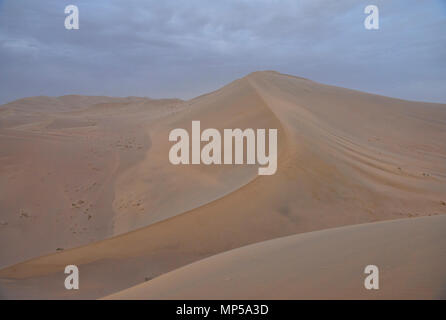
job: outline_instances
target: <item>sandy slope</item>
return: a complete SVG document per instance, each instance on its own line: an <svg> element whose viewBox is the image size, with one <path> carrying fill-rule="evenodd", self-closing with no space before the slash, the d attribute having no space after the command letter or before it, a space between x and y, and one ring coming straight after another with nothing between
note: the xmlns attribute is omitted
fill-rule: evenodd
<svg viewBox="0 0 446 320"><path fill-rule="evenodd" d="M41 97L24 99L2 106L0 116L0 242L5 244L0 251L0 267L38 255L54 252L59 248L73 247L113 235L113 217L114 182L122 172L144 158L145 151L151 146L145 129L162 114L170 114L173 107L181 102L174 100L163 100L159 101L142 98L121 98L66 96L57 98Z"/></svg>
<svg viewBox="0 0 446 320"><path fill-rule="evenodd" d="M446 215L441 216L396 220L336 228L290 236L266 241L236 249L207 258L178 269L152 280L107 297L109 299L446 299L446 242L444 238L446 231ZM379 269L379 290L365 290L364 281L368 274L364 274L364 267L371 264L376 265Z"/></svg>
<svg viewBox="0 0 446 320"><path fill-rule="evenodd" d="M93 240L113 234L122 235L73 249L40 257L0 270L0 297L31 297L98 298L132 286L197 260L248 244L293 234L353 224L446 213L446 105L403 101L320 84L304 79L271 72L257 72L236 81L216 91L180 104L168 112L156 112L144 107L155 102L145 101L113 104L113 112L104 104L81 110L70 111L73 116L88 122L85 127L74 129L85 134L97 117L112 117L96 134L108 139L118 132L121 137L137 127L146 153L129 155L126 167L118 172L112 170L104 172L104 180L115 173L106 184L114 191L105 199L98 202L105 207L101 227L108 229ZM203 128L279 128L279 161L277 174L270 176L257 176L256 168L248 166L172 166L168 160L168 134L171 128L190 128L191 120L200 120ZM39 243L44 240L47 246L59 247L51 239L53 231L45 233L13 238L9 235L3 236L29 246L28 253L40 254ZM68 264L79 265L82 275L82 289L74 292L63 289L63 268ZM7 198L30 195L18 189L26 180L25 176ZM57 205L60 195L53 195L54 206L65 214L70 209ZM24 128L4 129L9 135L2 143L10 143L12 134ZM54 221L53 217L46 217L32 230L39 230L40 226ZM72 171L64 158L60 158L61 170ZM105 166L112 157L104 157L97 161ZM58 127L68 124L65 119L52 125ZM6 251L18 254L14 246L8 246ZM34 141L46 138L33 132ZM165 110L162 103L156 105L155 110ZM75 150L70 141L66 150ZM11 153L6 153L1 160L6 161ZM10 172L7 166L2 164L1 169ZM50 159L59 159L54 152ZM52 203L49 198L41 203ZM142 226L146 227L124 234ZM85 178L79 177L79 185Z"/></svg>

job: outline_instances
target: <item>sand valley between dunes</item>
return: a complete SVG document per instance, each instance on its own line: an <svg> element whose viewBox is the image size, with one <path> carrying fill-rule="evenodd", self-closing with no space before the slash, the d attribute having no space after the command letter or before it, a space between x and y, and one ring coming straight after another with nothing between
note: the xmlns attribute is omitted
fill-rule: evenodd
<svg viewBox="0 0 446 320"><path fill-rule="evenodd" d="M270 71L251 73L215 91L190 100L75 96L25 98L0 106L0 298L115 299L218 298L304 299L309 298L446 298L446 105L400 100L322 84L306 79ZM205 128L277 129L277 172L272 176L258 176L258 165L172 165L169 161L169 132L175 128L189 128L195 119ZM361 288L365 264L379 264L382 275L382 290L371 293ZM81 277L79 290L65 290L63 269L70 264L78 265Z"/></svg>

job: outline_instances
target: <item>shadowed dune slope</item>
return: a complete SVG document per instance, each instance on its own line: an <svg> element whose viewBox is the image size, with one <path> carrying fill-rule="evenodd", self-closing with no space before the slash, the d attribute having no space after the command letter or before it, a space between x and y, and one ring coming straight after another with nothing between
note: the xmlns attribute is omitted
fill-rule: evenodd
<svg viewBox="0 0 446 320"><path fill-rule="evenodd" d="M406 219L366 224L330 229L275 239L232 250L191 264L144 283L107 297L109 299L305 299L446 299L446 243L443 238L446 231L446 216L442 216ZM379 290L365 290L364 281L368 275L363 272L367 265L377 265L379 272Z"/></svg>
<svg viewBox="0 0 446 320"><path fill-rule="evenodd" d="M0 270L0 297L33 297L98 298L130 287L195 261L249 244L294 234L354 224L394 219L446 214L446 105L403 101L320 84L309 80L271 72L257 72L235 81L216 91L185 102L175 111L158 118L145 131L151 142L143 156L118 173L113 181L113 195L110 199L112 219L110 232L117 236L80 247L32 259ZM203 165L173 166L168 161L168 133L173 128L190 128L192 120L200 120L202 128L278 128L279 153L277 174L270 176L257 176L256 166L207 166ZM63 288L63 268L69 264L79 265L82 275L82 290L68 291Z"/></svg>

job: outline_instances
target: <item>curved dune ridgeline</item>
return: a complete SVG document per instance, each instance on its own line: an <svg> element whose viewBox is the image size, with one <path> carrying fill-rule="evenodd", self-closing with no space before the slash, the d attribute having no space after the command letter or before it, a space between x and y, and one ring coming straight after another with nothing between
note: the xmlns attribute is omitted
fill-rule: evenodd
<svg viewBox="0 0 446 320"><path fill-rule="evenodd" d="M374 254L378 262L394 270L408 258L412 267L428 268L425 261L444 248L439 235L444 229L444 217L439 215L446 213L446 105L404 101L321 84L301 78L268 71L253 73L218 90L188 101L135 100L113 103L114 109L107 108L109 101L57 115L58 121L52 126L33 113L23 122L11 117L9 126L0 127L0 145L12 144L24 135L47 146L49 139L63 139L66 150L77 150L82 154L87 147L101 146L101 156L76 163L79 176L88 167L98 167L108 188L97 191L68 189L65 195L54 193L39 204L54 203L54 213L41 214L18 186L2 199L1 210L17 211L18 197L29 203L33 224L25 225L24 218L9 219L0 236L3 244L10 239L16 241L0 261L0 298L99 298L123 291L112 298L152 298L175 297L207 298L212 286L222 287L221 298L252 298L366 297L353 286L336 293L326 290L332 283L325 279L340 277L350 283L346 272L367 260L363 249L377 250L371 243L375 238L377 247L394 243L401 258L397 262L389 251ZM174 128L190 129L192 120L200 120L202 128L278 128L278 170L273 176L257 176L257 166L239 165L171 165L167 155L172 144L168 139L169 132ZM431 278L416 275L416 283L427 289L417 296L403 281L404 272L391 283L401 287L394 292L382 291L383 298L442 297ZM26 182L26 170L11 162L11 155L18 159L28 148L14 148L9 154L0 151L1 170ZM65 291L63 269L70 264L78 265L81 276L80 290ZM290 267L303 271L299 275L278 271L275 261L282 257L280 251L290 257ZM344 256L325 260L317 259L311 272L313 248L316 254L338 250ZM61 171L70 172L69 161L52 150L52 160ZM74 227L73 219L78 219L76 228L87 228L94 236L89 238L65 232ZM225 273L232 279L241 279L249 285L241 291L221 277ZM102 214L83 213L85 203L103 205ZM257 258L268 263L258 271L259 282L254 281L255 273L249 274ZM47 181L49 189L69 183L67 178L62 181L57 175ZM27 247L27 257L14 256L14 245ZM24 235L24 230L41 227L48 231ZM11 113L0 113L0 123L7 123ZM7 188L7 176L1 175L0 188ZM82 144L80 137L90 136L92 145ZM78 210L81 218L70 218L70 210ZM70 200L77 194L82 194L82 204ZM198 285L192 286L184 279L191 275ZM54 221L56 217L67 227L64 232ZM444 259L434 265L436 271L444 268ZM286 282L288 290L280 291L276 287ZM408 229L416 233L416 238L408 238ZM93 222L100 233L88 229ZM23 262L18 261L32 256L37 257ZM58 246L65 249L52 254ZM363 270L358 270L361 284ZM375 221L396 220L381 224ZM307 271L312 274L301 281ZM407 251L413 244L414 254Z"/></svg>
<svg viewBox="0 0 446 320"><path fill-rule="evenodd" d="M446 243L443 238L446 231L446 216L442 216L395 220L336 228L284 237L254 244L219 254L196 262L168 273L152 280L107 297L107 299L297 299L445 299L446 255ZM380 267L379 290L366 291L362 281L367 277L363 269L371 263Z"/></svg>

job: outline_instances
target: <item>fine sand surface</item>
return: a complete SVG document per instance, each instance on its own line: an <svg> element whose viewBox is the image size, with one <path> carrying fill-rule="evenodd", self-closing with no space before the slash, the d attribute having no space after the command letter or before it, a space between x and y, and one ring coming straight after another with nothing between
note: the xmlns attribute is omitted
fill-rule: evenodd
<svg viewBox="0 0 446 320"><path fill-rule="evenodd" d="M444 238L446 231L446 215L441 216L396 220L336 228L290 236L266 241L225 252L191 264L144 283L107 297L109 299L396 299L446 299L446 242ZM375 264L379 269L379 290L365 290L364 281L368 274L363 273L366 265Z"/></svg>
<svg viewBox="0 0 446 320"><path fill-rule="evenodd" d="M150 146L150 139L147 133L147 127L160 116L172 113L182 101L164 100L158 101L142 98L120 98L65 96L58 98L39 97L23 99L0 107L0 214L0 267L28 259L34 256L99 240L114 234L114 218L113 205L115 181L120 174L143 159Z"/></svg>
<svg viewBox="0 0 446 320"><path fill-rule="evenodd" d="M415 220L424 215L429 222L446 213L446 105L399 100L321 84L302 78L267 71L253 73L218 90L188 101L139 98L117 98L70 96L56 98L38 97L23 99L0 107L0 298L100 298L144 282L151 283L156 277L196 261L253 243L301 233L343 226L397 219ZM172 128L186 128L190 133L192 120L201 120L201 128L278 128L278 170L274 176L258 176L256 166L238 165L171 165L167 157L172 143L167 140ZM81 290L65 291L63 269L70 264L78 265L81 276ZM429 233L420 245L431 251L441 248L433 245ZM344 264L354 266L360 253L349 255Z"/></svg>

